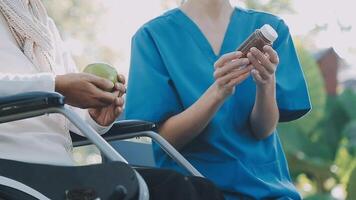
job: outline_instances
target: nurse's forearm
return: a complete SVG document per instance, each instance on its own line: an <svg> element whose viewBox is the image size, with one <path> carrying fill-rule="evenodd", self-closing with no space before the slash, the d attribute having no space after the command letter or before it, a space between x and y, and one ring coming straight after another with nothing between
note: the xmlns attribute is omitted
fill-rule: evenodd
<svg viewBox="0 0 356 200"><path fill-rule="evenodd" d="M261 86L257 86L255 103L250 117L250 121L253 135L258 139L263 139L271 135L276 128L278 121L279 117L279 113L276 101L275 94L276 93L274 85L270 84L270 85Z"/></svg>
<svg viewBox="0 0 356 200"><path fill-rule="evenodd" d="M182 147L191 141L203 131L203 130L208 124L216 112L222 104L224 100L219 98L216 92L216 86L212 85L196 102L187 109L181 113L172 117L167 120L160 126L159 131L160 135L162 136L176 148L178 149Z"/></svg>

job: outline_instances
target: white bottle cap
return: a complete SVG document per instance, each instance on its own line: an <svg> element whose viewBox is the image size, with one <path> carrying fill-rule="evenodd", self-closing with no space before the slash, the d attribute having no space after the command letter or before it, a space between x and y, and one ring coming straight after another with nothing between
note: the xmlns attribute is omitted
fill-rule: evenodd
<svg viewBox="0 0 356 200"><path fill-rule="evenodd" d="M277 32L268 24L264 24L266 25L263 25L260 29L261 32L266 39L273 43L277 38L278 36Z"/></svg>

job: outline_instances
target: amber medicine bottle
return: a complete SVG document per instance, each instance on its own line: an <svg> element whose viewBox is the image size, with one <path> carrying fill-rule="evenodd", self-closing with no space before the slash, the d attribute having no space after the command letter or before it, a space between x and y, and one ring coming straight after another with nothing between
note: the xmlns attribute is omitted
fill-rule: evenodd
<svg viewBox="0 0 356 200"><path fill-rule="evenodd" d="M269 25L265 23L260 29L256 29L241 45L237 50L237 51L241 51L243 53L243 57L246 57L248 52L249 52L252 47L256 47L258 49L263 52L263 47L266 45L272 45L275 40L277 39L278 35L276 31Z"/></svg>

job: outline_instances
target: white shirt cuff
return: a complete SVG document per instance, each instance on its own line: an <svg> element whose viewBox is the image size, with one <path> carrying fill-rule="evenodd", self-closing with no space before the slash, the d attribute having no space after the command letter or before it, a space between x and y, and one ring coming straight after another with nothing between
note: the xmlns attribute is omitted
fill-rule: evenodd
<svg viewBox="0 0 356 200"><path fill-rule="evenodd" d="M0 72L0 92L2 96L5 96L12 95L25 92L38 91L54 92L55 88L55 76L51 73L26 74L25 75L15 74L4 74Z"/></svg>

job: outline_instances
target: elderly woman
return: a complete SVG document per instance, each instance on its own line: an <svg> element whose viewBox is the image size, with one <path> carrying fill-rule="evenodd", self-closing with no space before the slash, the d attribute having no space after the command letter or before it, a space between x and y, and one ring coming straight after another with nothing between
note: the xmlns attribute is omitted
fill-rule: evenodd
<svg viewBox="0 0 356 200"><path fill-rule="evenodd" d="M55 25L48 16L40 0L0 0L0 96L12 95L23 92L38 91L58 92L65 96L68 104L80 113L92 127L100 133L105 133L117 117L121 114L124 101L121 95L125 93L124 76L119 76L120 83L114 84L107 80L88 74L76 72L76 67L69 53L65 48ZM61 115L50 115L3 124L0 124L0 158L30 162L63 165L73 165L71 139L69 133L71 126L67 120ZM104 91L115 88L113 93ZM87 110L78 109L74 107L83 108Z"/></svg>

